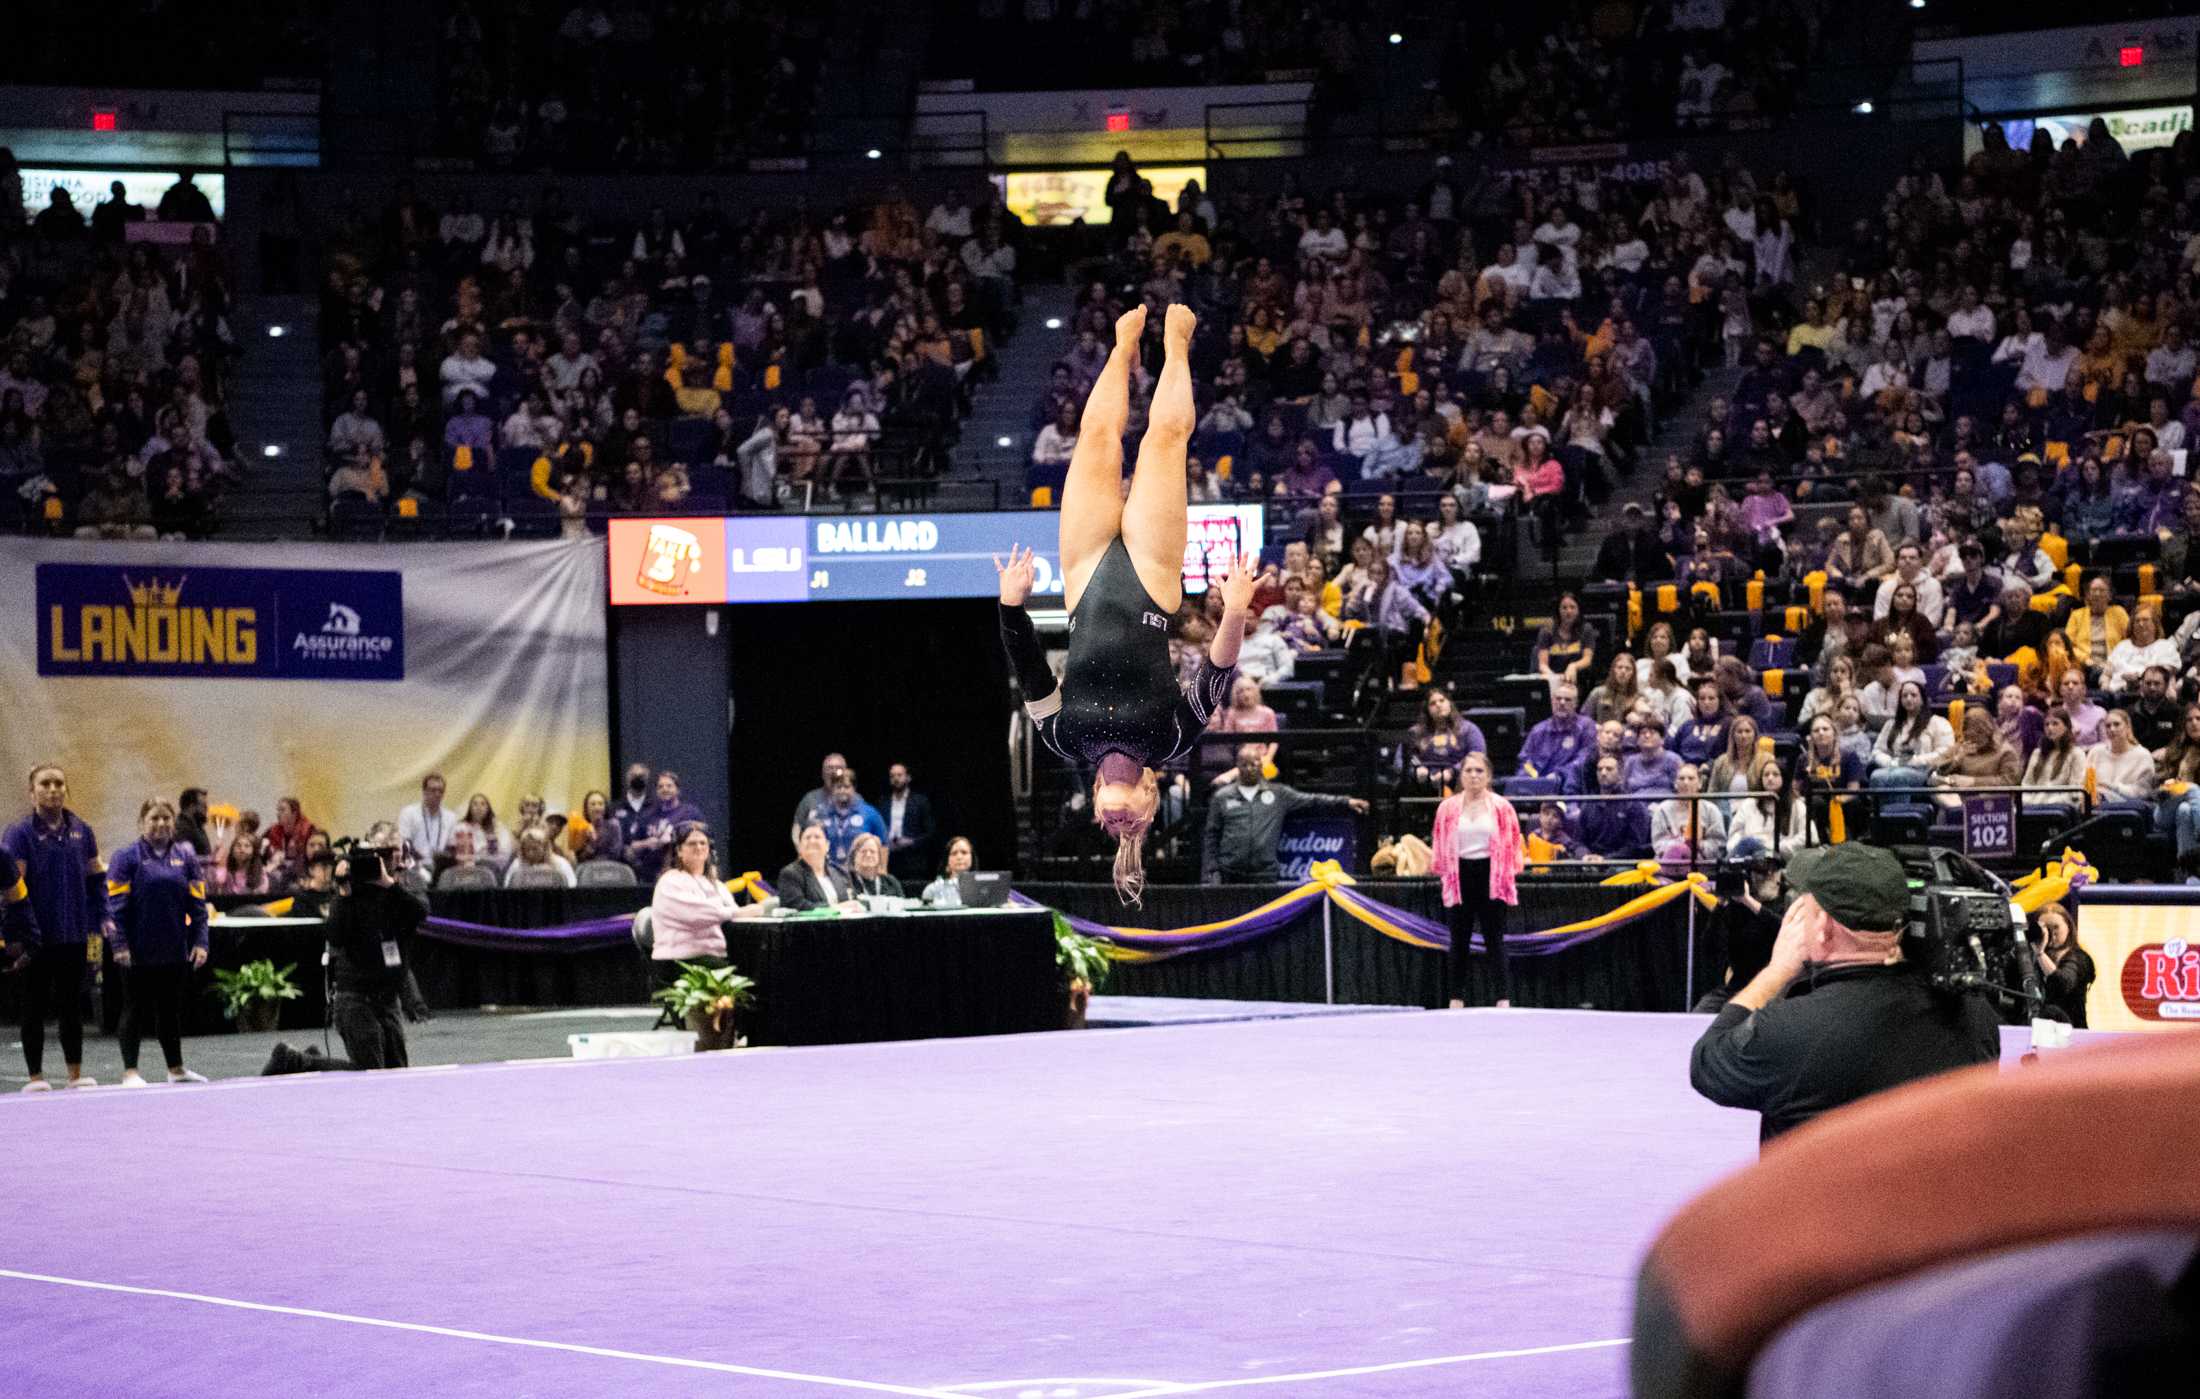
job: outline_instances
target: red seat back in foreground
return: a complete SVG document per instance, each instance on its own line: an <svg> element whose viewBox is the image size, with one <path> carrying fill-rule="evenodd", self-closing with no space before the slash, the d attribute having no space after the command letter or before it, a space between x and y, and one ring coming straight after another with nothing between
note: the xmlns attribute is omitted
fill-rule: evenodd
<svg viewBox="0 0 2200 1399"><path fill-rule="evenodd" d="M1632 1361L1636 1399L1741 1394L1753 1358L1779 1328L1821 1304L1859 1289L1997 1250L2113 1230L2200 1229L2200 1034L2175 1032L2054 1054L2042 1065L2004 1070L1990 1065L1914 1083L1828 1116L1774 1141L1758 1164L1713 1187L1684 1208L1656 1240L1640 1274Z"/></svg>

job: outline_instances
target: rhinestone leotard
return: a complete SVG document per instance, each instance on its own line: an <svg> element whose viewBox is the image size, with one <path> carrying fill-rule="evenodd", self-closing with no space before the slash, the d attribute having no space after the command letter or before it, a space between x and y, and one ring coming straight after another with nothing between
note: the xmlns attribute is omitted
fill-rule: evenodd
<svg viewBox="0 0 2200 1399"><path fill-rule="evenodd" d="M1121 537L1110 543L1071 616L1068 662L1059 685L1047 667L1032 624L1022 607L1001 607L1003 643L1023 689L1026 708L1048 746L1068 760L1096 767L1109 751L1121 753L1143 766L1158 768L1188 753L1228 694L1236 668L1216 668L1204 652L1191 685L1180 684L1168 653L1169 616L1147 595Z"/></svg>

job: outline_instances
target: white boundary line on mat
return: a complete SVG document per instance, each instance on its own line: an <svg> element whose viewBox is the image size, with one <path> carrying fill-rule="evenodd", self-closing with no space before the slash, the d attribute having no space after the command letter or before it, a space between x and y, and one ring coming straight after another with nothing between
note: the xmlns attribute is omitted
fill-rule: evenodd
<svg viewBox="0 0 2200 1399"><path fill-rule="evenodd" d="M1631 1338L1612 1339L1503 1350L1314 1371L1162 1385L1108 1395L1105 1399L1149 1399L1243 1387L1305 1382L1447 1366L1470 1362L1537 1356L1611 1348L1631 1344Z"/></svg>
<svg viewBox="0 0 2200 1399"><path fill-rule="evenodd" d="M727 1363L520 1337L235 1299L175 1290L85 1280L0 1268L0 1278L104 1292L173 1299L252 1312L280 1315L516 1347L559 1352L672 1367L812 1384L826 1387L936 1399L962 1399L939 1390Z"/></svg>

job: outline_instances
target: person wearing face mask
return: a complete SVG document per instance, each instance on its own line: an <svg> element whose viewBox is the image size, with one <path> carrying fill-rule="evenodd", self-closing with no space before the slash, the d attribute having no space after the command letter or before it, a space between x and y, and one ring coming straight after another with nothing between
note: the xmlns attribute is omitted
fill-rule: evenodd
<svg viewBox="0 0 2200 1399"><path fill-rule="evenodd" d="M1505 907L1517 904L1516 880L1525 862L1525 840L1512 803L1491 788L1491 769L1485 754L1470 754L1461 765L1461 791L1438 805L1431 842L1444 905L1450 914L1451 943L1449 961L1450 1005L1455 1009L1464 1007L1473 933L1480 931L1494 973L1497 1008L1510 1007L1510 978L1505 945Z"/></svg>
<svg viewBox="0 0 2200 1399"><path fill-rule="evenodd" d="M206 1078L184 1067L181 1033L183 1000L190 988L190 971L205 966L209 949L209 917L204 877L195 853L175 837L175 806L157 797L140 807L140 841L118 853L107 874L107 906L112 925L112 957L126 975L128 994L119 1034L124 1069L122 1087L147 1086L137 1067L144 1030L150 1024L160 1041L170 1083L204 1083Z"/></svg>
<svg viewBox="0 0 2200 1399"><path fill-rule="evenodd" d="M656 797L643 814L635 818L630 826L622 815L622 829L632 831L625 839L625 857L641 876L652 876L662 863L678 828L689 823L703 823L701 809L682 797L677 773L666 770L657 774L655 785Z"/></svg>
<svg viewBox="0 0 2200 1399"><path fill-rule="evenodd" d="M1369 803L1359 798L1301 792L1285 784L1268 782L1262 774L1267 750L1260 744L1244 744L1236 752L1237 765L1231 780L1217 790L1210 804L1203 840L1202 874L1204 883L1275 883L1280 877L1278 846L1285 818L1300 810L1348 809L1359 815L1368 812Z"/></svg>
<svg viewBox="0 0 2200 1399"><path fill-rule="evenodd" d="M650 787L652 770L647 763L631 763L627 770L622 793L609 812L608 817L617 827L622 848L629 842L646 834L646 818L653 804Z"/></svg>
<svg viewBox="0 0 2200 1399"><path fill-rule="evenodd" d="M2000 1040L1997 1019L1985 995L1938 992L1901 949L1901 933L1908 919L1909 882L1900 860L1884 849L1855 842L1798 853L1786 874L1793 895L1765 966L1720 1009L1691 1052L1691 1083L1701 1095L1720 1105L1760 1112L1762 1143L1847 1103L1928 1075L1999 1060Z"/></svg>

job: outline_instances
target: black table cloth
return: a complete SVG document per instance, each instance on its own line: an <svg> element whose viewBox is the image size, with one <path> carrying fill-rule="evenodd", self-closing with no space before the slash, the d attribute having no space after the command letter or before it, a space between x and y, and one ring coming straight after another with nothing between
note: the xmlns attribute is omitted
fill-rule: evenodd
<svg viewBox="0 0 2200 1399"><path fill-rule="evenodd" d="M728 957L742 973L756 978L758 1001L741 1015L742 1031L751 1044L804 1045L1060 1029L1066 1014L1066 989L1057 968L1051 915L1030 911L967 911L837 919L743 920L727 925Z"/></svg>

